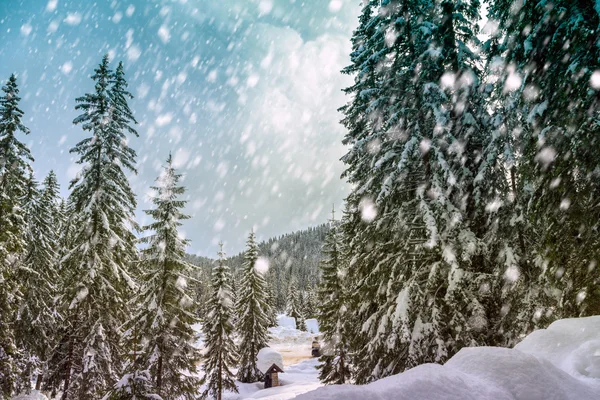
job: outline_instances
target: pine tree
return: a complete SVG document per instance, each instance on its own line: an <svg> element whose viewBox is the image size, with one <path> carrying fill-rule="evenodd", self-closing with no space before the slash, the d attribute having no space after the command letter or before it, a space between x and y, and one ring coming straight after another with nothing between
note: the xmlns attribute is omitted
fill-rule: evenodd
<svg viewBox="0 0 600 400"><path fill-rule="evenodd" d="M208 384L201 398L214 398L221 400L224 391L238 392L233 373L229 370L235 364L238 357L236 347L233 341L233 335L234 327L232 323L233 307L231 289L231 275L226 264L225 255L222 242L220 246L218 265L213 268L211 281L212 293L208 306L208 312L203 327L205 339L206 354L203 369L205 373L201 383Z"/></svg>
<svg viewBox="0 0 600 400"><path fill-rule="evenodd" d="M180 237L178 230L184 220L190 217L180 212L187 202L178 199L185 193L185 188L178 185L181 175L176 173L171 155L169 157L163 171L152 188L155 194L152 200L155 208L144 212L155 220L142 229L153 232L141 241L149 246L142 250L142 274L140 281L144 283L136 302L138 310L132 322L138 326L143 337L139 364L142 370L149 370L158 395L166 400L175 399L196 399L200 381L195 375L200 356L199 352L194 346L195 332L191 326L198 321L195 316L192 289L187 287L187 281L191 275L193 266L185 261L185 248L189 241Z"/></svg>
<svg viewBox="0 0 600 400"><path fill-rule="evenodd" d="M57 257L57 250L59 235L57 216L59 197L59 188L55 173L51 171L43 182L43 190L38 189L37 184L31 173L28 183L27 194L25 200L25 219L27 226L26 239L27 247L20 266L18 276L21 287L22 298L19 308L19 318L15 327L20 347L27 352L29 361L34 363L25 377L25 391L29 390L34 367L39 371L36 381L36 390L40 389L50 351L55 345L56 331L61 320L60 316L57 312L55 301L57 292L58 274L57 266L59 261Z"/></svg>
<svg viewBox="0 0 600 400"><path fill-rule="evenodd" d="M499 22L497 38L490 50L494 60L496 78L498 131L503 134L518 156L510 168L517 213L512 220L518 229L516 262L513 275L518 275L517 289L511 309L520 319L512 336L528 332L546 321L541 316L556 318L598 314L600 292L597 288L600 279L596 268L600 246L598 239L597 208L593 204L598 192L597 182L598 172L597 144L598 86L593 77L599 66L597 46L590 46L597 38L598 15L593 3L561 1L545 2L524 2L497 0L490 5L489 17Z"/></svg>
<svg viewBox="0 0 600 400"><path fill-rule="evenodd" d="M345 274L342 260L341 239L337 223L332 212L331 227L326 237L322 252L324 257L321 263L321 270L322 280L318 288L320 301L318 307L320 330L326 343L324 353L318 360L322 363L316 368L320 369L319 379L325 384L346 384L350 378L349 347L347 312L347 304L345 286L342 278Z"/></svg>
<svg viewBox="0 0 600 400"><path fill-rule="evenodd" d="M126 336L130 341L128 348L130 352L130 357L125 363L124 371L126 371L123 376L103 398L102 400L163 400L163 398L156 393L156 388L149 369L143 369L142 363L145 359L139 356L138 352L143 350L144 346L143 343L144 339L141 334L137 320L129 324L130 330ZM130 306L136 306L135 301L138 298L134 298Z"/></svg>
<svg viewBox="0 0 600 400"><path fill-rule="evenodd" d="M95 83L95 91L77 99L76 109L83 113L74 120L75 125L81 124L84 131L89 131L92 135L78 143L70 152L80 155L78 162L83 165L82 172L71 182L75 232L72 247L63 259L63 269L71 272L64 283L66 288L65 298L69 311L68 317L72 327L69 347L73 362L67 369L65 383L64 398L92 399L100 397L119 379L121 364L121 325L128 319L125 304L135 284L131 276L132 263L137 259L136 240L131 230L135 225L133 218L136 202L135 197L129 185L124 169L134 172L135 152L128 146L119 111L112 102L111 81L112 73L109 67L108 56L105 56L92 77Z"/></svg>
<svg viewBox="0 0 600 400"><path fill-rule="evenodd" d="M258 258L258 251L253 230L247 241L247 246L244 256L245 260L243 274L239 289L238 302L236 306L238 318L237 329L240 339L239 345L240 359L238 373L238 380L245 383L256 382L262 379L262 374L256 364L258 352L267 345L269 337L268 329L269 321L269 305L267 299L267 284L261 273L256 268L256 262Z"/></svg>
<svg viewBox="0 0 600 400"><path fill-rule="evenodd" d="M301 312L300 295L297 288L297 281L294 276L290 281L288 288L286 307L286 314L290 317L294 318L296 322L297 329L302 330L306 330L304 323L304 319Z"/></svg>
<svg viewBox="0 0 600 400"><path fill-rule="evenodd" d="M146 370L142 371L136 371L132 373L124 375L115 385L112 391L101 399L104 400L163 400L162 397L154 393L154 386L149 371Z"/></svg>
<svg viewBox="0 0 600 400"><path fill-rule="evenodd" d="M26 193L27 172L29 171L29 164L33 159L27 146L18 139L19 132L25 135L29 134L29 129L22 124L23 112L19 107L20 98L16 78L14 73L2 88L2 96L0 96L0 280L0 392L4 397L9 397L15 388L21 371L21 355L16 345L13 328L14 320L20 299L16 277L18 263L26 246L24 212L22 205L22 200Z"/></svg>
<svg viewBox="0 0 600 400"><path fill-rule="evenodd" d="M273 274L267 275L272 279L267 279L267 301L269 305L269 312L268 316L269 322L269 327L274 327L278 325L277 319L276 306L276 297L274 289ZM269 268L269 273L271 270Z"/></svg>
<svg viewBox="0 0 600 400"><path fill-rule="evenodd" d="M347 217L343 218L344 247L349 249L349 281L353 286L348 304L355 311L351 345L356 363L356 382L364 383L399 372L424 362L442 362L465 345L484 344L483 328L487 322L479 290L491 276L484 238L487 216L482 213L486 202L495 195L485 180L493 170L484 161L485 138L489 135L489 118L483 105L484 87L480 85L477 54L469 49L477 48L476 27L478 6L475 2L399 1L372 2L365 5L353 41L352 65L343 72L356 73L355 85L345 91L357 95L342 110L345 115L343 122L349 131L343 142L351 148L343 158L347 166L344 176L356 187L347 199Z"/></svg>
<svg viewBox="0 0 600 400"><path fill-rule="evenodd" d="M307 318L316 318L317 314L317 303L316 288L311 288L308 290L303 292L304 300L304 308L301 313Z"/></svg>

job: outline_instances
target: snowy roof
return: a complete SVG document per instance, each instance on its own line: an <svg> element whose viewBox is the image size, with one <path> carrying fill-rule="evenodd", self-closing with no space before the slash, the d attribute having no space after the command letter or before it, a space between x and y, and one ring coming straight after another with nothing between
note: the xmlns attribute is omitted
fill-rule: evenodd
<svg viewBox="0 0 600 400"><path fill-rule="evenodd" d="M284 368L282 355L274 349L266 347L260 350L257 356L257 367L263 374L267 372L274 364L283 372Z"/></svg>

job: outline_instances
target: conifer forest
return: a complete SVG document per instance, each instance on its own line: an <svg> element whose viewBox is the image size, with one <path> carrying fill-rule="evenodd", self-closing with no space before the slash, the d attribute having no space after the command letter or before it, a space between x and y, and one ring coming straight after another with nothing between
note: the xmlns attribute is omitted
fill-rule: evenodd
<svg viewBox="0 0 600 400"><path fill-rule="evenodd" d="M141 400L338 399L593 400L600 396L600 2L588 0L151 0L0 0L0 400Z"/></svg>

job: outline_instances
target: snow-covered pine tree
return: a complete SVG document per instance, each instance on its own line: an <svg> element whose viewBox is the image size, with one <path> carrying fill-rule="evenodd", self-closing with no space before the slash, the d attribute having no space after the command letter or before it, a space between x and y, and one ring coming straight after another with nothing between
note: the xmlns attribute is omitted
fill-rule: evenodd
<svg viewBox="0 0 600 400"><path fill-rule="evenodd" d="M531 12L535 9L535 2L525 2L515 15L510 10L512 1L494 1L489 3L488 16L492 26L497 23L500 29L490 32L491 36L484 47L488 58L486 68L487 80L494 86L489 101L489 108L493 110L493 128L491 143L487 146L485 158L495 163L495 167L505 179L489 179L489 184L495 188L498 198L491 207L496 217L489 230L488 252L496 256L497 263L494 275L500 277L490 289L490 299L499 305L492 332L497 332L491 344L514 346L523 336L537 327L545 327L548 320L545 315L549 305L545 288L550 286L542 272L544 266L536 258L534 249L537 236L528 214L528 205L531 197L530 184L523 179L520 169L523 144L531 137L525 115L518 111L529 102L529 96L522 96L524 87L514 62L506 63L507 48L514 46L519 47L525 43L521 38L517 39L512 35L505 36L506 19L516 17L524 22L521 26L524 30L529 24ZM526 91L533 95L535 90L531 87Z"/></svg>
<svg viewBox="0 0 600 400"><path fill-rule="evenodd" d="M236 347L233 338L234 328L232 321L235 306L232 302L231 283L232 279L223 249L224 244L220 243L218 264L213 268L211 280L212 292L203 326L206 350L203 367L205 373L201 383L206 384L206 388L201 398L221 400L224 391L239 392L235 382L235 377L230 368L236 364L238 356Z"/></svg>
<svg viewBox="0 0 600 400"><path fill-rule="evenodd" d="M61 316L61 323L56 327L55 338L56 343L50 352L47 364L48 368L41 390L48 391L53 399L59 391L62 384L70 380L71 367L75 362L75 358L79 353L79 343L76 343L72 327L75 318L68 318L69 312L65 297L66 290L69 286L72 276L67 264L61 261L68 254L70 249L74 247L77 230L73 204L71 198L60 202L55 218L58 232L60 233L57 250L57 258L59 262L57 270L59 279L55 283L58 292L57 311Z"/></svg>
<svg viewBox="0 0 600 400"><path fill-rule="evenodd" d="M512 136L519 156L515 166L516 180L524 190L516 195L523 197L523 212L532 232L533 241L527 244L531 259L519 273L527 279L537 281L542 274L542 282L534 286L551 286L552 297L529 308L530 313L524 321L528 330L535 326L539 316L553 313L552 318L597 314L599 301L597 264L600 252L598 237L598 208L593 204L598 195L598 122L598 91L599 48L589 44L596 41L599 18L593 2L545 1L522 2L498 0L490 4L490 17L499 23L499 37L503 39L497 51L500 61L498 89L512 94L503 105L497 117L504 119L506 133Z"/></svg>
<svg viewBox="0 0 600 400"><path fill-rule="evenodd" d="M434 82L425 85L428 91L439 91L440 104L431 109L436 116L436 125L431 136L431 152L443 154L447 166L441 165L443 183L429 194L442 211L436 216L439 241L438 250L439 264L432 264L432 274L438 274L437 278L430 276L431 286L437 296L432 305L440 311L430 319L435 322L438 338L445 341L445 350L449 356L455 353L462 347L491 344L486 330L501 309L489 295L489 290L499 278L495 275L495 257L488 251L490 241L495 242L495 238L487 234L494 217L489 206L498 202L498 187L494 185L505 178L503 171L496 168L496 160L487 154L491 141L492 124L486 105L490 92L490 87L482 83L483 73L479 56L481 47L477 37L480 1L454 2L443 0L435 5L432 20L437 27L432 32L433 43L440 55L430 58L431 79L437 80L438 86L434 88Z"/></svg>
<svg viewBox="0 0 600 400"><path fill-rule="evenodd" d="M136 320L127 324L130 329L125 336L128 340L128 355L124 368L125 372L123 376L103 398L102 400L165 400L156 393L156 388L149 369L143 369L144 357L140 357L140 351L144 349L145 340L142 336L138 325L140 321ZM135 296L130 304L135 307L137 298Z"/></svg>
<svg viewBox="0 0 600 400"><path fill-rule="evenodd" d="M164 398L154 393L155 388L149 371L146 370L142 371L135 370L134 372L125 374L114 386L112 391L102 398L102 400L162 400Z"/></svg>
<svg viewBox="0 0 600 400"><path fill-rule="evenodd" d="M0 283L0 393L5 397L10 397L14 389L20 373L20 353L16 346L13 327L20 296L17 287L18 283L15 277L18 262L26 246L24 212L22 205L22 200L26 193L27 172L29 171L29 163L33 161L30 151L24 143L19 140L18 134L28 135L29 130L22 122L23 112L19 107L20 97L16 78L14 73L2 88L0 99Z"/></svg>
<svg viewBox="0 0 600 400"><path fill-rule="evenodd" d="M30 383L33 379L32 375L37 369L36 390L40 389L51 349L55 346L56 332L62 320L56 309L57 286L59 282L57 250L59 239L57 212L59 205L59 187L55 172L51 171L43 182L43 187L40 191L32 173L28 181L28 188L24 205L27 228L26 237L27 246L21 262L18 274L22 297L19 307L19 316L15 328L20 348L24 350L35 369L29 368L24 379L26 392L30 389Z"/></svg>
<svg viewBox="0 0 600 400"><path fill-rule="evenodd" d="M68 305L68 316L71 327L69 349L73 363L66 368L64 399L97 399L109 390L120 377L121 361L121 326L128 318L125 303L135 285L130 272L137 258L136 239L132 231L136 200L123 169L135 172L135 153L127 144L126 130L120 123L122 117L112 101L111 84L112 72L109 67L109 56L105 56L92 77L95 84L95 91L77 99L76 109L83 112L73 121L92 135L77 144L70 152L80 155L78 163L83 165L83 169L71 183L72 192L70 198L73 208L75 232L72 247L62 261L64 271L70 271L65 283L65 300Z"/></svg>
<svg viewBox="0 0 600 400"><path fill-rule="evenodd" d="M293 276L289 283L288 288L286 306L286 314L290 317L294 318L296 322L296 328L300 330L306 330L304 323L304 318L301 312L300 295L297 286L298 286L297 281Z"/></svg>
<svg viewBox="0 0 600 400"><path fill-rule="evenodd" d="M320 371L319 378L324 384L344 384L349 381L351 374L349 358L349 344L346 293L347 289L343 280L345 272L342 260L341 237L338 228L338 224L332 212L332 218L330 222L330 229L326 237L322 252L323 256L321 264L321 282L318 288L319 300L318 311L319 329L323 336L324 343L323 354L319 359L321 364L317 367Z"/></svg>
<svg viewBox="0 0 600 400"><path fill-rule="evenodd" d="M149 245L142 252L142 275L140 279L143 285L136 301L138 309L132 323L139 327L140 334L143 338L139 364L142 370L149 370L158 395L166 400L179 399L193 400L197 398L200 380L195 376L201 353L194 346L195 332L191 326L198 321L195 313L192 289L187 286L187 281L191 275L194 266L185 261L185 248L189 241L180 237L178 230L184 220L190 218L181 211L187 201L180 200L186 189L178 184L182 175L175 172L170 154L164 169L152 189L155 193L152 201L156 208L144 211L155 221L142 228L153 233L141 240Z"/></svg>
<svg viewBox="0 0 600 400"><path fill-rule="evenodd" d="M490 170L481 160L488 116L482 106L476 56L469 49L477 46L475 25L478 7L473 3L436 1L399 0L366 4L353 42L352 65L343 71L357 74L354 85L346 91L357 95L343 110L348 133L343 142L351 147L343 159L347 166L344 174L355 187L347 199L347 215L344 219L344 247L349 249L349 281L353 285L349 302L355 312L351 344L356 363L356 382L364 383L399 372L424 362L441 362L465 345L480 343L487 316L478 295L487 277L482 231L476 221L486 221L480 211L491 194L482 184Z"/></svg>
<svg viewBox="0 0 600 400"><path fill-rule="evenodd" d="M269 306L269 312L268 316L269 320L269 327L273 327L277 326L276 300L276 294L275 296L274 286L273 275L269 273L267 279L267 299ZM272 270L269 268L269 272Z"/></svg>
<svg viewBox="0 0 600 400"><path fill-rule="evenodd" d="M256 382L262 380L262 374L256 365L258 352L267 345L269 337L268 329L270 308L267 297L267 284L261 272L256 269L256 262L258 258L258 249L255 240L255 235L252 230L248 237L246 250L244 256L243 276L239 288L237 310L238 319L236 328L240 339L239 346L239 359L238 380L245 383Z"/></svg>

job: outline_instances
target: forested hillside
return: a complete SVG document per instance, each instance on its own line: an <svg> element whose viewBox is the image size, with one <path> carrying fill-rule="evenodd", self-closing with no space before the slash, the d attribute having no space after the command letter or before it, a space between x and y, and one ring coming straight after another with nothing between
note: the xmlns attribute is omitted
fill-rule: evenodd
<svg viewBox="0 0 600 400"><path fill-rule="evenodd" d="M274 305L277 311L284 312L288 301L287 295L290 285L294 285L297 290L302 294L301 302L308 301L308 297L313 296L319 281L319 263L322 257L322 248L326 234L329 230L329 224L323 224L307 229L283 235L258 243L258 256L268 261L269 269L266 277L274 296ZM191 255L187 255L187 260L198 267L196 278L198 282L194 283L199 305L205 304L209 294L208 287L211 271L217 261L206 257ZM241 273L244 257L243 252L229 258L227 262L234 276L238 278ZM234 291L236 279L234 279ZM202 307L199 312L202 313Z"/></svg>

